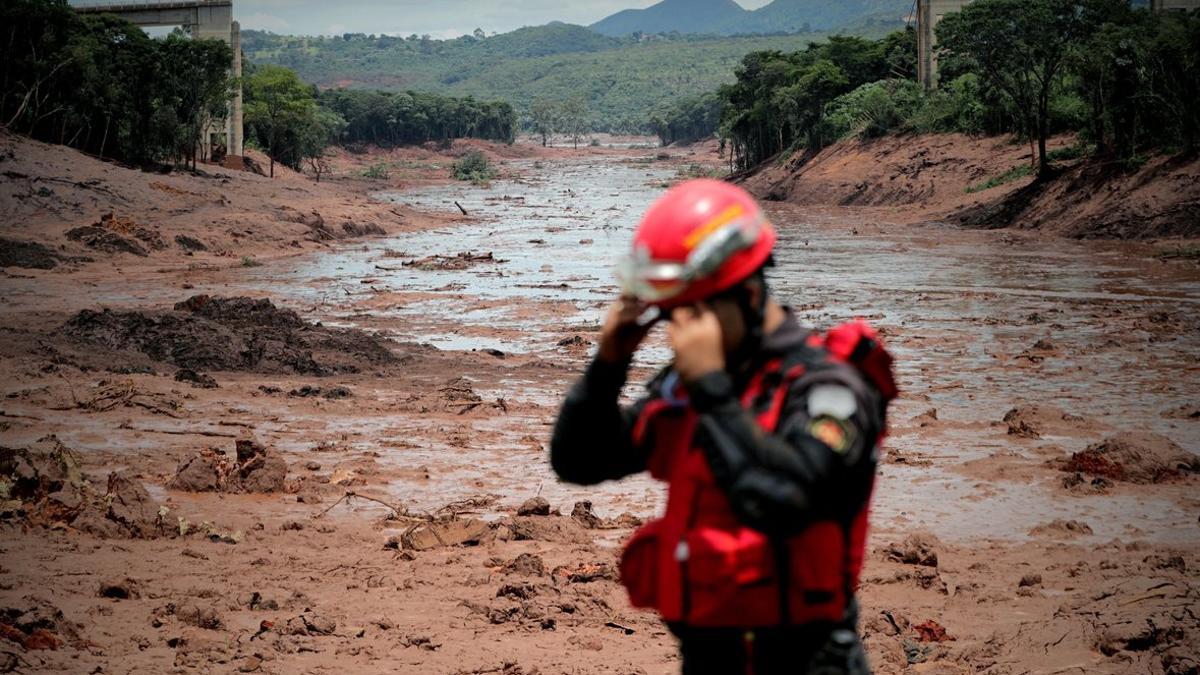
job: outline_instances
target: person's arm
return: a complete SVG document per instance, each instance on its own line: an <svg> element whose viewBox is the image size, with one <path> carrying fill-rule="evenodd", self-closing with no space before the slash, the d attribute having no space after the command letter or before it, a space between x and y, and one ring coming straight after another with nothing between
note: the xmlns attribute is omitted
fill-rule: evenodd
<svg viewBox="0 0 1200 675"><path fill-rule="evenodd" d="M602 326L597 353L584 375L568 392L559 414L551 440L550 456L552 468L563 481L587 485L631 475L645 468L648 453L634 447L632 432L641 403L624 411L617 403L634 354L654 322L639 323L639 317L647 307L633 298L621 297L611 305Z"/></svg>
<svg viewBox="0 0 1200 675"><path fill-rule="evenodd" d="M882 425L879 401L854 372L843 366L823 367L792 384L775 434L766 435L734 395L732 381L724 371L708 373L688 384L692 405L700 414L698 440L718 484L728 495L732 508L742 522L761 531L786 535L800 530L815 517L838 515L851 503L865 499L875 465L875 443Z"/></svg>
<svg viewBox="0 0 1200 675"><path fill-rule="evenodd" d="M589 485L612 479L617 479L646 469L647 453L633 444L632 433L639 406L623 409L617 402L626 380L628 362L616 364L597 358L589 366L583 377L568 391L556 422L550 446L551 465L558 476L566 482Z"/></svg>

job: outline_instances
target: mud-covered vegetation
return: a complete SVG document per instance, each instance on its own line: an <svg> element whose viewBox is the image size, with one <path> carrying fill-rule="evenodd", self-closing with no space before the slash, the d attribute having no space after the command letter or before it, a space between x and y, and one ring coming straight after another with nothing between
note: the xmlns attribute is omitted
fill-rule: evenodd
<svg viewBox="0 0 1200 675"><path fill-rule="evenodd" d="M64 0L14 0L0 3L0 26L4 26L0 47L0 125L41 140L68 145L91 154L141 164L196 162L206 120L223 120L233 84L227 75L233 55L226 44L213 40L193 40L174 34L164 39L151 39L139 27L111 16L83 16L72 10Z"/></svg>

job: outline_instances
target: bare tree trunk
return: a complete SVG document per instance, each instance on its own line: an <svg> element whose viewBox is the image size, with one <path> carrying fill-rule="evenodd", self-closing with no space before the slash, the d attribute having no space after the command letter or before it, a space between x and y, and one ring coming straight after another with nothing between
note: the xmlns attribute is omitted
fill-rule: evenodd
<svg viewBox="0 0 1200 675"><path fill-rule="evenodd" d="M103 161L107 138L109 130L111 120L111 116L106 117L106 122L102 139L102 142L100 147L99 158Z"/></svg>

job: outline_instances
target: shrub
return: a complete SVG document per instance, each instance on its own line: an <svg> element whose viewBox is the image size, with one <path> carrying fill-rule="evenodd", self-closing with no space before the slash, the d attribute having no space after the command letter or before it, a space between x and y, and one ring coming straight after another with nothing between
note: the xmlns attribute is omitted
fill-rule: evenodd
<svg viewBox="0 0 1200 675"><path fill-rule="evenodd" d="M386 179L390 176L388 164L384 163L377 163L362 171L361 176L372 179Z"/></svg>
<svg viewBox="0 0 1200 675"><path fill-rule="evenodd" d="M455 179L477 183L485 183L495 178L498 174L496 169L482 152L476 150L468 153L454 163L452 174Z"/></svg>
<svg viewBox="0 0 1200 675"><path fill-rule="evenodd" d="M921 95L915 82L904 80L882 80L862 85L830 102L825 110L829 137L836 140L856 135L866 138L879 137L904 126L906 122L921 105Z"/></svg>
<svg viewBox="0 0 1200 675"><path fill-rule="evenodd" d="M986 107L982 99L981 89L978 77L973 74L964 74L944 84L937 90L923 97L920 106L914 109L907 122L908 127L917 133L940 133L959 132L969 134L979 134L984 132L985 126Z"/></svg>
<svg viewBox="0 0 1200 675"><path fill-rule="evenodd" d="M969 186L965 188L965 192L970 193L978 192L1002 185L1032 174L1033 168L1032 164L1021 164L997 176L995 176L982 183Z"/></svg>

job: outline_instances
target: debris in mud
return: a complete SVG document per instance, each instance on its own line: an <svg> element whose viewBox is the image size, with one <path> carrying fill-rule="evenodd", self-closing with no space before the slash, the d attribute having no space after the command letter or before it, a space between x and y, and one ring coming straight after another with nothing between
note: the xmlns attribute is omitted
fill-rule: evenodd
<svg viewBox="0 0 1200 675"><path fill-rule="evenodd" d="M207 250L207 246L202 242L194 238L184 235L176 235L173 241L187 252L199 252Z"/></svg>
<svg viewBox="0 0 1200 675"><path fill-rule="evenodd" d="M595 529L604 527L605 523L601 518L594 513L592 502L584 500L575 503L570 517L586 529Z"/></svg>
<svg viewBox="0 0 1200 675"><path fill-rule="evenodd" d="M563 565L555 568L551 573L552 577L561 578L571 583L588 583L600 580L616 581L618 577L617 571L611 564L600 562L593 563L583 563L572 566Z"/></svg>
<svg viewBox="0 0 1200 675"><path fill-rule="evenodd" d="M1069 538L1093 534L1093 530L1088 524L1081 521L1057 519L1054 521L1036 526L1027 533L1032 537Z"/></svg>
<svg viewBox="0 0 1200 675"><path fill-rule="evenodd" d="M107 253L127 253L142 257L148 256L147 250L135 241L99 226L92 225L79 227L69 230L66 234L68 239L79 242L90 248Z"/></svg>
<svg viewBox="0 0 1200 675"><path fill-rule="evenodd" d="M327 617L310 611L307 611L299 616L288 619L282 631L285 635L310 636L324 636L331 635L336 631L337 625L336 621Z"/></svg>
<svg viewBox="0 0 1200 675"><path fill-rule="evenodd" d="M1200 457L1189 453L1166 437L1147 432L1124 432L1109 437L1074 454L1060 466L1061 470L1074 473L1080 473L1112 480L1142 484L1163 482L1181 477L1186 474L1200 471Z"/></svg>
<svg viewBox="0 0 1200 675"><path fill-rule="evenodd" d="M1070 414L1051 406L1036 404L1023 404L1010 409L1001 420L1007 424L1008 434L1023 438L1038 439L1045 435L1062 435L1088 428L1090 424L1081 417Z"/></svg>
<svg viewBox="0 0 1200 675"><path fill-rule="evenodd" d="M540 497L534 497L524 502L517 510L517 516L546 516L550 515L550 505L548 501Z"/></svg>
<svg viewBox="0 0 1200 675"><path fill-rule="evenodd" d="M1040 339L1033 345L1019 354L1013 359L1023 359L1032 364L1040 364L1047 358L1059 355L1058 349L1056 345L1047 339Z"/></svg>
<svg viewBox="0 0 1200 675"><path fill-rule="evenodd" d="M1089 480L1084 474L1077 472L1063 477L1062 482L1062 486L1067 489L1078 494L1088 494L1092 495L1101 494L1107 494L1108 490L1112 487L1112 482L1106 478L1097 476Z"/></svg>
<svg viewBox="0 0 1200 675"><path fill-rule="evenodd" d="M206 630L219 630L223 628L225 623L219 611L212 605L202 604L187 600L177 605L173 603L164 608L167 615L172 615L182 623Z"/></svg>
<svg viewBox="0 0 1200 675"><path fill-rule="evenodd" d="M106 412L121 407L140 407L153 413L178 418L182 408L180 402L168 396L141 390L130 381L105 386L88 400L79 403L79 407L92 412Z"/></svg>
<svg viewBox="0 0 1200 675"><path fill-rule="evenodd" d="M288 392L289 397L302 398L314 397L319 396L328 400L337 400L349 398L353 396L352 392L349 388L342 386L334 387L326 390L318 386L304 385Z"/></svg>
<svg viewBox="0 0 1200 675"><path fill-rule="evenodd" d="M74 228L66 233L68 239L79 242L90 248L109 253L128 253L142 257L148 256L150 250L161 250L167 248L161 236L156 230L141 225L129 218L122 218L110 212L102 216L100 220L92 225Z"/></svg>
<svg viewBox="0 0 1200 675"><path fill-rule="evenodd" d="M941 547L941 543L933 534L926 532L918 532L910 535L898 544L892 544L884 549L885 556L894 561L906 564L933 567L938 567L938 555L937 550Z"/></svg>
<svg viewBox="0 0 1200 675"><path fill-rule="evenodd" d="M27 651L55 650L66 644L78 647L82 642L79 632L80 626L67 620L62 611L52 605L42 603L24 607L0 607L0 638L17 644Z"/></svg>
<svg viewBox="0 0 1200 675"><path fill-rule="evenodd" d="M0 269L11 267L17 268L49 270L55 268L61 260L60 256L48 247L40 243L20 241L4 238L0 238Z"/></svg>
<svg viewBox="0 0 1200 675"><path fill-rule="evenodd" d="M504 562L497 560L491 562L499 563L491 566L497 567L506 574L518 574L532 576L543 576L546 571L545 564L542 558L538 555L527 553L522 553L510 561Z"/></svg>
<svg viewBox="0 0 1200 675"><path fill-rule="evenodd" d="M96 491L82 476L79 455L52 436L47 436L25 449L0 448L0 519L16 520L38 527L68 527L103 538L152 538L185 534L182 527L169 521L170 512L152 498L142 483L125 472L110 472L104 493Z"/></svg>
<svg viewBox="0 0 1200 675"><path fill-rule="evenodd" d="M220 387L215 379L209 375L185 368L177 371L174 377L175 381L190 383L194 388L212 389Z"/></svg>
<svg viewBox="0 0 1200 675"><path fill-rule="evenodd" d="M139 584L134 580L129 577L107 581L100 585L98 593L99 597L118 600L136 599L140 597Z"/></svg>
<svg viewBox="0 0 1200 675"><path fill-rule="evenodd" d="M919 427L924 427L928 426L934 422L938 421L938 413L936 408L930 408L920 414L915 416L911 420L911 422Z"/></svg>
<svg viewBox="0 0 1200 675"><path fill-rule="evenodd" d="M266 493L280 492L284 490L287 474L287 464L280 454L249 439L242 439L235 442L236 459L231 460L224 451L214 448L203 449L182 461L168 487L172 489L189 492Z"/></svg>
<svg viewBox="0 0 1200 675"><path fill-rule="evenodd" d="M492 534L491 527L484 521L472 518L459 518L451 516L416 524L412 526L401 535L401 544L405 550L424 551L436 548L479 544Z"/></svg>
<svg viewBox="0 0 1200 675"><path fill-rule="evenodd" d="M592 343L578 334L572 336L558 341L556 346L570 348L583 348L590 347Z"/></svg>
<svg viewBox="0 0 1200 675"><path fill-rule="evenodd" d="M947 634L946 629L935 621L931 620L927 620L926 622L912 626L913 630L917 632L919 642L939 642L952 641L956 639Z"/></svg>
<svg viewBox="0 0 1200 675"><path fill-rule="evenodd" d="M108 505L108 519L116 523L133 537L142 538L152 538L162 531L162 516L159 505L150 495L142 483L132 478L125 472L114 472L109 475L106 498Z"/></svg>
<svg viewBox="0 0 1200 675"><path fill-rule="evenodd" d="M179 303L170 311L81 311L64 325L64 334L80 342L113 350L140 353L154 360L197 371L249 371L274 374L289 373L321 376L341 372L359 372L364 365L380 365L397 361L384 341L357 329L334 329L304 321L295 311L276 307L270 300L242 297L222 298L199 295Z"/></svg>
<svg viewBox="0 0 1200 675"><path fill-rule="evenodd" d="M425 271L444 270L464 270L477 264L494 263L503 263L508 261L495 258L492 252L477 254L470 252L461 252L455 255L433 255L423 258L407 261L401 261L403 266Z"/></svg>

